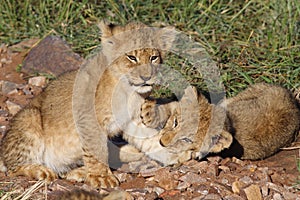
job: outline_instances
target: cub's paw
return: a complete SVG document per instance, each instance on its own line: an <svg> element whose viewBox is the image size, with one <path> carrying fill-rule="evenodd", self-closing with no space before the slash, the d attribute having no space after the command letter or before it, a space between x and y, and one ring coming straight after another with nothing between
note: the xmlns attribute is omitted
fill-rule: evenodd
<svg viewBox="0 0 300 200"><path fill-rule="evenodd" d="M114 191L112 192L107 196L102 199L104 200L131 200L135 199L127 192L123 191Z"/></svg>
<svg viewBox="0 0 300 200"><path fill-rule="evenodd" d="M104 174L99 175L93 174L88 174L85 182L93 187L98 188L111 188L115 187L119 185L119 181L118 180L113 174L109 174L103 175Z"/></svg>
<svg viewBox="0 0 300 200"><path fill-rule="evenodd" d="M93 166L89 166L88 172L85 181L86 183L96 188L100 188L98 187L105 188L110 188L115 187L119 185L119 181L113 174L109 168L109 167L102 163L96 163L98 164L93 164Z"/></svg>
<svg viewBox="0 0 300 200"><path fill-rule="evenodd" d="M58 178L57 174L53 171L45 166L36 164L29 164L27 165L23 165L18 167L13 171L10 172L10 175L15 176L26 176L33 179L38 180L44 180L48 183L52 182L53 181Z"/></svg>
<svg viewBox="0 0 300 200"><path fill-rule="evenodd" d="M154 101L146 100L142 106L141 108L141 112L140 116L143 124L148 127L153 128L159 128L160 124L158 107L157 106L156 101Z"/></svg>
<svg viewBox="0 0 300 200"><path fill-rule="evenodd" d="M84 166L74 169L67 173L65 177L61 177L64 178L66 178L68 180L74 180L78 182L84 182L87 176L87 173L86 168L87 167Z"/></svg>
<svg viewBox="0 0 300 200"><path fill-rule="evenodd" d="M145 156L145 154L141 152L135 147L131 145L127 144L120 147L119 157L121 162L132 162L140 160Z"/></svg>

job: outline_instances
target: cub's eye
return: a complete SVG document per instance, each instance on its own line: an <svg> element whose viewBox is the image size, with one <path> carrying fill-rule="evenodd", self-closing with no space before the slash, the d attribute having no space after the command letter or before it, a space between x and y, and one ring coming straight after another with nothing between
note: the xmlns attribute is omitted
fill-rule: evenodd
<svg viewBox="0 0 300 200"><path fill-rule="evenodd" d="M193 143L191 139L187 138L182 138L181 141L188 143Z"/></svg>
<svg viewBox="0 0 300 200"><path fill-rule="evenodd" d="M173 122L173 128L176 128L178 126L178 122L176 117Z"/></svg>
<svg viewBox="0 0 300 200"><path fill-rule="evenodd" d="M159 57L157 56L151 56L150 59L151 63L152 62L156 61Z"/></svg>
<svg viewBox="0 0 300 200"><path fill-rule="evenodd" d="M137 58L135 56L131 55L126 55L129 60L135 63L137 63Z"/></svg>

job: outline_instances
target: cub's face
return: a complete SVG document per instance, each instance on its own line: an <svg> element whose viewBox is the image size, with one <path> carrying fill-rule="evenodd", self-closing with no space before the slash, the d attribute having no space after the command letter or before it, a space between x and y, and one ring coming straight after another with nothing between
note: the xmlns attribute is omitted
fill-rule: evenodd
<svg viewBox="0 0 300 200"><path fill-rule="evenodd" d="M170 151L175 153L190 152L192 158L198 158L200 159L204 157L209 153L218 153L227 148L231 145L233 139L231 133L228 132L225 109L223 107L211 105L203 95L197 93L196 89L192 87L188 87L178 105L181 105L173 111L165 126L160 132L161 137L159 143ZM197 100L192 101L196 95Z"/></svg>
<svg viewBox="0 0 300 200"><path fill-rule="evenodd" d="M192 158L201 159L209 153L218 153L227 148L231 145L233 139L231 134L225 130L221 130L213 125L209 124L210 128L208 131L208 127L203 127L199 126L197 131L192 134L184 128L182 127L185 122L177 112L171 116L167 122L166 126L160 132L161 136L160 140L160 144L170 151L176 153L182 153L184 152ZM212 131L215 129L217 131Z"/></svg>
<svg viewBox="0 0 300 200"><path fill-rule="evenodd" d="M156 49L146 48L132 51L127 53L119 58L115 63L118 71L121 75L125 75L126 78L131 87L133 87L136 92L142 94L146 93L151 92L153 84L155 84L157 71L159 66L162 62L160 51Z"/></svg>

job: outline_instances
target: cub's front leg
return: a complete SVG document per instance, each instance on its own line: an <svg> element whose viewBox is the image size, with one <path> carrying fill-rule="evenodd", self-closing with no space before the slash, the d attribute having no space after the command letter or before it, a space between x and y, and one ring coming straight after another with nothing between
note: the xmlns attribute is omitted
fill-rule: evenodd
<svg viewBox="0 0 300 200"><path fill-rule="evenodd" d="M159 104L156 100L147 100L142 104L141 108L141 112L140 116L143 124L150 128L161 129L164 127L167 121L178 105L178 102L176 101L171 102L163 104Z"/></svg>
<svg viewBox="0 0 300 200"><path fill-rule="evenodd" d="M89 161L85 163L88 169L87 172L87 174L85 182L91 185L91 186L98 187L106 188L110 187L114 187L119 185L119 181L118 180L112 172L108 165L100 162L91 158L89 158Z"/></svg>
<svg viewBox="0 0 300 200"><path fill-rule="evenodd" d="M85 155L83 156L84 162L84 166L77 168L74 169L67 173L65 178L68 180L74 180L78 182L84 182L96 188L111 188L119 185L119 181L114 175L108 165L108 164L101 162L95 158L91 155Z"/></svg>

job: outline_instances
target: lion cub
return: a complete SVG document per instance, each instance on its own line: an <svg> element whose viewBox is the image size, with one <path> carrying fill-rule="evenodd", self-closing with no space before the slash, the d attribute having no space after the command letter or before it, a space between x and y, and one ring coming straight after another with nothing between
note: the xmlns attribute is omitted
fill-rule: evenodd
<svg viewBox="0 0 300 200"><path fill-rule="evenodd" d="M73 94L74 85L77 71L67 73L50 83L43 93L35 98L29 105L15 116L11 123L11 128L1 142L0 151L0 170L8 171L10 175L24 175L36 179L43 179L50 181L60 176L85 182L96 187L113 187L118 185L118 181L108 166L108 157L107 138L123 132L130 123L132 116L123 119L119 110L130 110L130 115L135 115L139 111L144 99L152 90L152 86L156 81L155 77L157 69L162 62L161 51L153 46L166 43L160 39L166 34L165 41L169 33L163 29L151 32L149 28L143 32L139 30L147 27L142 23L131 23L124 26L116 26L100 22L102 51L86 62L81 71L88 69L86 77L77 77L79 82L90 81L97 70L103 69L103 74L96 86L96 91L91 90L95 96L95 104L90 112L95 109L97 119L102 131L95 133L89 131L98 128L97 122L83 131L78 132L76 128L83 128L84 124L74 122L72 108L77 94ZM76 107L78 116L83 120L87 120L88 111L84 111ZM107 68L105 59L110 59L117 55L118 57ZM84 104L89 104L93 102L87 98ZM134 100L128 101L129 106L124 101L130 98ZM134 33L140 33L139 37Z"/></svg>
<svg viewBox="0 0 300 200"><path fill-rule="evenodd" d="M186 90L184 95L179 102L173 102L173 104L178 104L176 108L167 112L172 114L159 115L160 119L151 119L156 117L153 113L158 113L160 105L155 105L154 102L147 102L142 106L143 112L149 113L144 121L145 125L150 124L154 121L167 121L166 125L161 131L160 143L173 152L189 152L191 157L200 159L204 157L209 153L217 153L222 152L226 156L235 156L244 159L250 159L252 160L263 159L274 154L281 148L291 144L297 136L299 130L300 120L300 113L299 106L291 93L287 90L279 86L270 85L261 83L253 85L233 98L225 99L220 105L211 105L202 94L198 94L195 88L189 87ZM197 101L187 106L182 106L196 97ZM164 106L164 109L171 106Z"/></svg>

